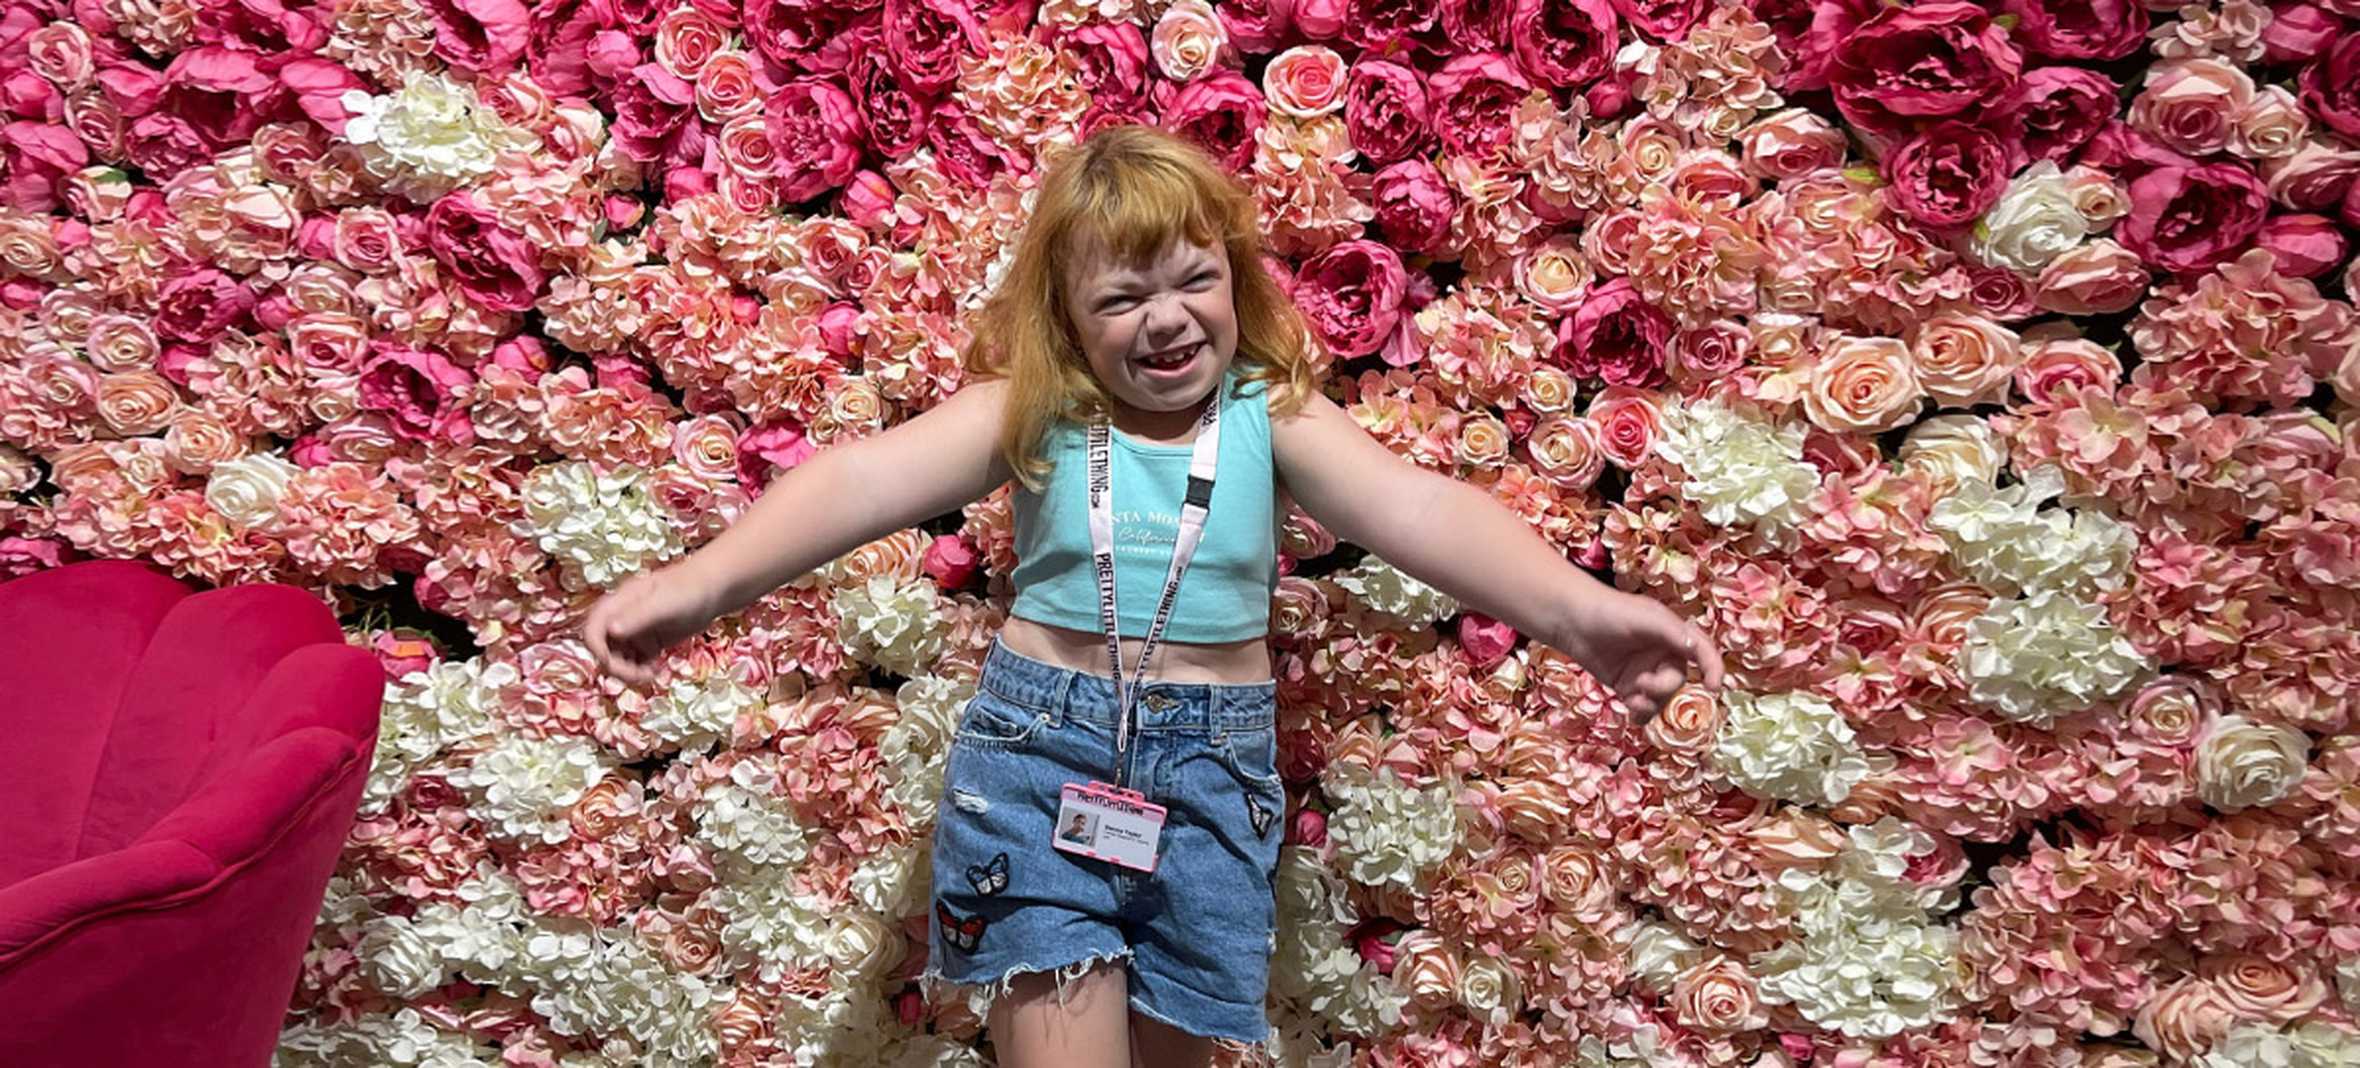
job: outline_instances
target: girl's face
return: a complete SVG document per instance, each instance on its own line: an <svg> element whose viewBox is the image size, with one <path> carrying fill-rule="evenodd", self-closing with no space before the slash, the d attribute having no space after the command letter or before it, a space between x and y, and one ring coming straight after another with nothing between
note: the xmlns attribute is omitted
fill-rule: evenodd
<svg viewBox="0 0 2360 1068"><path fill-rule="evenodd" d="M1145 264L1120 265L1096 242L1085 243L1066 268L1067 310L1076 338L1091 370L1119 403L1144 414L1189 411L1213 392L1235 356L1238 334L1229 263L1224 248L1195 246L1182 240Z"/></svg>

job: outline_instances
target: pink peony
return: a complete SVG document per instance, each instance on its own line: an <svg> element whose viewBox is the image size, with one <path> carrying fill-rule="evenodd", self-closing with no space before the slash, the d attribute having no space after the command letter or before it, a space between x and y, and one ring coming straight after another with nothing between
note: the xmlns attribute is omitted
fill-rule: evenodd
<svg viewBox="0 0 2360 1068"><path fill-rule="evenodd" d="M179 53L165 71L165 86L157 107L181 121L216 147L223 147L249 139L264 123L274 121L290 98L273 73L264 70L260 55L222 46L205 46Z"/></svg>
<svg viewBox="0 0 2360 1068"><path fill-rule="evenodd" d="M858 168L866 134L858 107L848 93L830 81L808 77L781 87L769 100L765 114L774 146L780 200L796 204L844 185Z"/></svg>
<svg viewBox="0 0 2360 1068"><path fill-rule="evenodd" d="M817 448L806 436L801 424L790 418L751 429L738 437L738 481L750 494L759 492L776 473L794 468L817 452Z"/></svg>
<svg viewBox="0 0 2360 1068"><path fill-rule="evenodd" d="M1316 849L1326 844L1328 838L1326 818L1323 813L1311 808L1298 809L1288 824L1287 844Z"/></svg>
<svg viewBox="0 0 2360 1068"><path fill-rule="evenodd" d="M1647 302L1627 278L1618 278L1590 290L1574 314L1560 321L1553 361L1579 379L1603 378L1609 385L1648 388L1665 381L1665 357L1674 322L1664 311Z"/></svg>
<svg viewBox="0 0 2360 1068"><path fill-rule="evenodd" d="M2100 72L2074 67L2041 67L2026 73L2005 109L2013 114L2025 148L2032 161L2049 160L2061 161L2088 141L2113 117L2118 86Z"/></svg>
<svg viewBox="0 0 2360 1068"><path fill-rule="evenodd" d="M2004 11L2020 20L2011 33L2032 55L2061 60L2117 60L2139 50L2149 26L2148 8L2133 0L2003 0Z"/></svg>
<svg viewBox="0 0 2360 1068"><path fill-rule="evenodd" d="M2360 32L2345 32L2326 52L2303 70L2300 79L2300 97L2305 108L2316 120L2348 140L2360 141Z"/></svg>
<svg viewBox="0 0 2360 1068"><path fill-rule="evenodd" d="M156 335L168 341L209 343L231 327L241 325L256 305L255 293L243 282L210 266L174 276L161 287L158 310L154 322Z"/></svg>
<svg viewBox="0 0 2360 1068"><path fill-rule="evenodd" d="M1058 39L1060 49L1075 61L1079 86L1089 94L1094 107L1124 109L1144 101L1150 76L1148 42L1136 24L1125 22L1094 22L1067 33Z"/></svg>
<svg viewBox="0 0 2360 1068"><path fill-rule="evenodd" d="M925 551L921 567L939 587L945 590L955 590L967 586L980 568L980 557L973 546L957 535L938 535Z"/></svg>
<svg viewBox="0 0 2360 1068"><path fill-rule="evenodd" d="M535 81L552 94L576 95L604 89L611 81L611 74L599 77L591 59L593 42L620 25L613 0L546 0L534 6L525 52L527 66ZM637 65L636 53L628 65Z"/></svg>
<svg viewBox="0 0 2360 1068"><path fill-rule="evenodd" d="M978 186L988 183L994 176L1004 172L1024 173L1032 164L1019 146L1011 146L985 133L973 116L947 103L936 111L930 123L929 143L944 174L962 183Z"/></svg>
<svg viewBox="0 0 2360 1068"><path fill-rule="evenodd" d="M1986 9L1965 0L1935 0L1915 6L1887 6L1865 22L1838 47L1828 78L1839 111L1856 125L1881 136L1894 136L1918 123L1958 116L1973 118L2006 102L2016 90L2022 67L2022 55Z"/></svg>
<svg viewBox="0 0 2360 1068"><path fill-rule="evenodd" d="M1243 171L1253 158L1257 135L1267 119L1267 106L1256 84L1235 70L1223 69L1209 73L1179 89L1163 112L1162 126L1203 148L1216 161L1234 171Z"/></svg>
<svg viewBox="0 0 2360 1068"><path fill-rule="evenodd" d="M1640 33L1659 41L1678 42L1685 38L1689 30L1705 13L1708 5L1702 0L1613 0L1613 8Z"/></svg>
<svg viewBox="0 0 2360 1068"><path fill-rule="evenodd" d="M306 57L289 60L278 71L279 82L303 113L332 134L342 136L348 115L341 101L343 94L355 90L366 91L367 86L357 75L340 63L320 58Z"/></svg>
<svg viewBox="0 0 2360 1068"><path fill-rule="evenodd" d="M529 240L501 226L495 213L477 202L472 193L459 190L439 200L428 213L426 247L449 272L457 287L478 303L495 311L522 311L531 308L547 278L538 263L538 252Z"/></svg>
<svg viewBox="0 0 2360 1068"><path fill-rule="evenodd" d="M851 57L845 45L852 37L846 32L876 10L873 4L844 3L839 0L746 0L742 27L759 52L783 68L790 77L843 72Z"/></svg>
<svg viewBox="0 0 2360 1068"><path fill-rule="evenodd" d="M4 190L7 203L21 210L37 214L52 211L60 205L60 183L88 163L88 148L66 127L20 120L0 128L0 167L8 176Z"/></svg>
<svg viewBox="0 0 2360 1068"><path fill-rule="evenodd" d="M1524 74L1537 84L1551 88L1586 85L1611 69L1618 42L1619 23L1615 5L1603 0L1517 0L1509 26L1517 61Z"/></svg>
<svg viewBox="0 0 2360 1068"><path fill-rule="evenodd" d="M1471 611L1461 614L1456 632L1458 642L1476 670L1487 670L1504 660L1514 648L1518 635L1513 627L1501 621Z"/></svg>
<svg viewBox="0 0 2360 1068"><path fill-rule="evenodd" d="M876 46L877 30L863 29L872 46L855 50L847 75L870 146L887 159L904 159L927 145L931 132L933 105L905 90L885 50Z"/></svg>
<svg viewBox="0 0 2360 1068"><path fill-rule="evenodd" d="M2342 32L2342 22L2336 17L2313 3L2297 2L2275 4L2269 25L2263 31L2264 58L2271 64L2291 64L2311 61L2323 54Z"/></svg>
<svg viewBox="0 0 2360 1068"><path fill-rule="evenodd" d="M1345 95L1344 120L1354 148L1379 166L1403 160L1422 151L1430 141L1432 130L1431 105L1424 79L1415 69L1392 62L1374 59L1361 61L1352 68Z"/></svg>
<svg viewBox="0 0 2360 1068"><path fill-rule="evenodd" d="M703 130L694 113L695 85L653 63L641 63L618 83L613 99L615 114L612 132L623 153L642 162L666 161L685 162L694 159L704 146Z"/></svg>
<svg viewBox="0 0 2360 1068"><path fill-rule="evenodd" d="M1389 245L1414 254L1429 254L1439 251L1448 239L1456 208L1456 197L1434 166L1424 159L1413 158L1397 162L1376 173L1370 193L1378 232Z"/></svg>
<svg viewBox="0 0 2360 1068"><path fill-rule="evenodd" d="M1457 53L1480 53L1500 50L1510 42L1510 24L1515 8L1515 0L1443 0L1439 17L1443 33Z"/></svg>
<svg viewBox="0 0 2360 1068"><path fill-rule="evenodd" d="M1355 358L1375 353L1392 336L1399 321L1407 283L1406 272L1398 255L1390 247L1373 241L1355 240L1337 244L1304 263L1296 277L1295 302L1329 349L1340 358Z"/></svg>
<svg viewBox="0 0 2360 1068"><path fill-rule="evenodd" d="M2136 179L2128 190L2132 210L2117 226L2114 237L2146 262L2173 273L2189 273L2227 260L2245 247L2264 224L2270 203L2261 181L2243 164L2225 162L2192 167L2178 166L2158 168Z"/></svg>
<svg viewBox="0 0 2360 1068"><path fill-rule="evenodd" d="M1440 11L1428 0L1346 0L1343 27L1346 37L1365 51L1377 55L1399 54L1416 39L1426 36L1436 23ZM1306 11L1315 7L1314 0L1303 0L1297 11Z"/></svg>
<svg viewBox="0 0 2360 1068"><path fill-rule="evenodd" d="M475 437L460 393L473 383L475 377L440 353L413 348L382 337L371 343L370 354L359 371L359 395L361 410L387 413L389 429L406 440L467 444Z"/></svg>
<svg viewBox="0 0 2360 1068"><path fill-rule="evenodd" d="M1961 230L1988 210L2005 190L2010 172L2009 149L1998 136L1983 127L1952 120L1930 127L1886 156L1882 163L1888 202L1903 215L1931 229L1949 231Z"/></svg>
<svg viewBox="0 0 2360 1068"><path fill-rule="evenodd" d="M80 559L81 554L69 546L53 538L37 538L17 536L0 537L0 581L15 579Z"/></svg>
<svg viewBox="0 0 2360 1068"><path fill-rule="evenodd" d="M2256 236L2255 245L2268 251L2276 258L2279 272L2292 277L2315 278L2325 275L2343 262L2350 249L2349 242L2335 221L2320 215L2304 213L2275 215L2265 223Z"/></svg>
<svg viewBox="0 0 2360 1068"><path fill-rule="evenodd" d="M1446 150L1466 155L1487 156L1503 152L1510 146L1515 112L1533 86L1506 56L1495 53L1454 57L1428 82L1434 124ZM1611 48L1611 32L1606 40Z"/></svg>
<svg viewBox="0 0 2360 1068"><path fill-rule="evenodd" d="M1275 52L1291 34L1296 0L1225 0L1216 10L1231 43L1240 50L1253 53Z"/></svg>
<svg viewBox="0 0 2360 1068"><path fill-rule="evenodd" d="M961 0L884 0L884 47L909 90L925 96L944 92L958 79L961 56L981 54L984 47L983 31L969 6Z"/></svg>
<svg viewBox="0 0 2360 1068"><path fill-rule="evenodd" d="M500 76L511 70L524 55L533 28L529 11L520 0L425 0L424 5L436 23L435 51L453 67L478 74Z"/></svg>

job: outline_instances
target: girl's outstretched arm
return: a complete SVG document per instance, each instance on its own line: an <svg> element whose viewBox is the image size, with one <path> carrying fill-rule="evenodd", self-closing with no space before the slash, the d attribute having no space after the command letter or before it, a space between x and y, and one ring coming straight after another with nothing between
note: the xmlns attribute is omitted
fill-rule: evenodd
<svg viewBox="0 0 2360 1068"><path fill-rule="evenodd" d="M663 649L703 630L712 620L740 610L775 589L879 537L960 508L992 492L1013 477L997 447L1006 395L1001 380L973 382L931 410L871 437L824 449L777 477L728 529L686 558L629 579L595 604L584 624L584 639L603 668L631 683L650 680Z"/></svg>
<svg viewBox="0 0 2360 1068"><path fill-rule="evenodd" d="M1278 474L1296 501L1327 529L1462 602L1572 656L1623 700L1641 720L1652 716L1685 681L1690 661L1700 666L1706 687L1718 689L1722 680L1721 656L1708 635L1650 597L1624 593L1593 578L1558 552L1509 509L1475 486L1417 467L1387 450L1326 396L1314 393L1299 413L1272 421Z"/></svg>

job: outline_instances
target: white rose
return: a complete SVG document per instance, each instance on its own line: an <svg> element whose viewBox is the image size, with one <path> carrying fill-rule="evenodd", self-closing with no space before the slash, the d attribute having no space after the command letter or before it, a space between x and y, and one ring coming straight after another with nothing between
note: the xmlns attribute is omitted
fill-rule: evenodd
<svg viewBox="0 0 2360 1068"><path fill-rule="evenodd" d="M2054 162L2043 160L2020 175L1975 225L1970 240L1970 252L1983 264L2034 275L2051 260L2081 243L2087 235L2090 223L2076 207L2071 187Z"/></svg>
<svg viewBox="0 0 2360 1068"><path fill-rule="evenodd" d="M902 947L899 932L892 929L876 914L860 910L843 910L831 918L829 928L822 940L823 950L838 973L857 982L866 982L892 963Z"/></svg>
<svg viewBox="0 0 2360 1068"><path fill-rule="evenodd" d="M2225 715L2216 720L2196 748L2197 794L2216 810L2229 811L2272 805L2294 793L2304 779L2310 745L2307 735L2284 726L2257 724L2237 715Z"/></svg>
<svg viewBox="0 0 2360 1068"><path fill-rule="evenodd" d="M1154 28L1151 37L1151 53L1160 70L1175 83L1187 83L1205 74L1221 59L1228 48L1226 28L1205 0L1180 0L1166 10Z"/></svg>
<svg viewBox="0 0 2360 1068"><path fill-rule="evenodd" d="M370 921L357 947L360 962L371 983L382 993L398 999L418 998L441 984L444 977L443 959L407 919L396 916L378 916Z"/></svg>
<svg viewBox="0 0 2360 1068"><path fill-rule="evenodd" d="M215 466L209 473L204 493L207 504L235 525L255 529L267 529L277 517L279 503L288 481L301 469L274 453L253 453Z"/></svg>
<svg viewBox="0 0 2360 1068"><path fill-rule="evenodd" d="M1931 417L1917 424L1908 434L1899 451L1899 462L1904 469L1923 469L1931 475L1937 488L1946 491L1962 483L1973 482L1989 485L1995 482L2007 458L2004 447L1985 419L1971 414L1955 413Z"/></svg>
<svg viewBox="0 0 2360 1068"><path fill-rule="evenodd" d="M1521 1006L1521 988L1515 974L1496 957L1485 955L1470 955L1462 964L1459 976L1458 1000L1471 1014L1496 1026L1504 1025Z"/></svg>

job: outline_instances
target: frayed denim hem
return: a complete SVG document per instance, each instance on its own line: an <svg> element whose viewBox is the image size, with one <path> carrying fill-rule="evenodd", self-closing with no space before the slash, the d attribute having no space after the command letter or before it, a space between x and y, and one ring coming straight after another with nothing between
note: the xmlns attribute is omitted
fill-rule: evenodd
<svg viewBox="0 0 2360 1068"><path fill-rule="evenodd" d="M1090 954L1070 963L1059 965L1020 964L1005 970L995 982L949 979L937 968L928 968L921 976L921 986L929 1000L934 1000L944 987L985 987L994 1000L1008 993L1019 976L1031 974L1052 974L1054 978L1058 1003L1061 1008L1066 1007L1068 984L1100 965L1119 962L1127 965L1133 959L1133 951L1127 948Z"/></svg>

